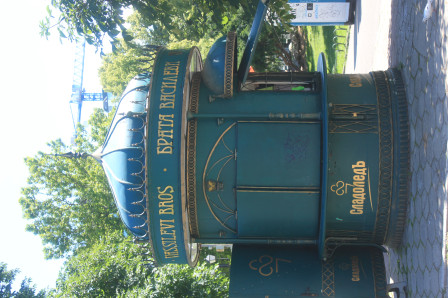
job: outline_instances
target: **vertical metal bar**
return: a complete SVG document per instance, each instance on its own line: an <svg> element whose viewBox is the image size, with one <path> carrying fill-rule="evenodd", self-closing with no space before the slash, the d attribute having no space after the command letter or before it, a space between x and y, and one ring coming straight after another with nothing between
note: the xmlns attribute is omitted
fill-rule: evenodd
<svg viewBox="0 0 448 298"><path fill-rule="evenodd" d="M245 82L248 75L250 66L257 44L259 35L261 31L262 25L266 15L267 10L267 6L270 0L260 0L258 4L257 10L248 39L244 53L238 70L238 76L240 80L242 86Z"/></svg>

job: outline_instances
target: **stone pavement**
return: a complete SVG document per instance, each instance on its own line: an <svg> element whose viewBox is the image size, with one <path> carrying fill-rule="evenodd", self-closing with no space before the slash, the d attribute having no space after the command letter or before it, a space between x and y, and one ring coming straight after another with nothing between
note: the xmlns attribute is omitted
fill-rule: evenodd
<svg viewBox="0 0 448 298"><path fill-rule="evenodd" d="M389 254L385 255L387 271L390 282L407 281L408 297L448 297L447 280L447 267L446 222L448 183L447 143L448 139L447 58L447 37L448 15L445 9L448 4L447 0L434 0L436 11L426 25L422 21L422 14L427 0L358 0L357 7L358 18L351 30L346 73L364 73L374 70L396 67L402 69L409 105L409 112L411 152L411 185L408 209L408 219L401 247L397 249L389 249Z"/></svg>

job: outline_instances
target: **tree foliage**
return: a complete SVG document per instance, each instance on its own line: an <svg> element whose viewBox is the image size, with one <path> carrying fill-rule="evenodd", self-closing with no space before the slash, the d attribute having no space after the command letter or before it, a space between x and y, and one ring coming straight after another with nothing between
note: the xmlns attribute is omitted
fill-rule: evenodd
<svg viewBox="0 0 448 298"><path fill-rule="evenodd" d="M110 121L104 113L98 110L89 121L91 125L91 130L89 134L83 127L79 127L74 146L67 146L60 140L53 141L48 144L50 151L48 155L40 151L35 157L26 158L25 162L29 169L28 185L22 189L22 194L19 201L22 207L24 217L29 220L26 229L40 236L44 245L44 253L47 258L57 258L66 256L77 251L78 248L89 246L107 232L123 229L119 219L113 198L110 192L106 178L99 164L93 158L77 159L66 158L58 155L71 151L78 152L92 152L101 144Z"/></svg>
<svg viewBox="0 0 448 298"><path fill-rule="evenodd" d="M196 297L200 298L205 297L227 297L229 281L227 276L219 269L218 265L208 265L203 263L194 268L189 267L185 265L168 265L155 269L151 278L150 287L137 291L131 291L127 293L126 297L133 297L142 296L159 298L170 297Z"/></svg>
<svg viewBox="0 0 448 298"><path fill-rule="evenodd" d="M27 229L39 235L45 244L46 256L52 258L66 256L67 259L59 275L56 288L46 295L56 297L225 297L228 290L228 274L219 270L216 266L203 263L195 268L177 265L155 268L152 264L152 259L149 248L139 248L125 235L105 178L99 165L92 159L71 159L55 155L71 150L91 152L102 143L111 119L98 110L91 117L89 130L79 127L75 146L67 146L59 140L49 143L52 155L38 153L36 157L25 160L30 170L29 185L22 190L23 195L20 201L25 216L30 222ZM22 293L30 292L29 279L22 283ZM11 281L11 273L6 272L4 280ZM0 282L0 291L10 290Z"/></svg>
<svg viewBox="0 0 448 298"><path fill-rule="evenodd" d="M60 297L114 297L131 289L143 287L146 279L151 273L152 268L146 265L147 260L144 255L145 251L141 249L128 238L119 233L111 233L103 236L94 244L91 247L80 249L76 256L71 257L65 264L59 275L56 289L51 296Z"/></svg>
<svg viewBox="0 0 448 298"><path fill-rule="evenodd" d="M198 29L193 29L199 23L187 21L193 18L188 16L173 22L182 30L170 32L163 32L148 24L143 14L137 11L128 17L129 28L126 30L134 42L127 42L122 39L115 40L115 51L104 56L99 72L99 76L104 90L111 92L118 97L124 90L128 82L135 76L140 73L152 70L152 60L151 53L147 51L147 47L156 44L161 44L170 49L187 49L197 45L204 60L207 55L208 51L217 39L231 31L238 31L237 53L240 61L249 34L253 16L253 11L247 11L247 5L233 5L227 10L222 11L219 23L214 22L210 11L210 18ZM281 35L291 29L287 24L290 16L285 7L286 1L276 1L270 6L272 11L269 15L268 22L263 30L253 63L253 65L257 71L272 71L280 69L282 62L279 58L284 52ZM194 8L192 13L185 5L181 5L185 10L183 16L198 13ZM217 11L212 15L216 17ZM275 11L279 11L278 15Z"/></svg>
<svg viewBox="0 0 448 298"><path fill-rule="evenodd" d="M137 47L133 47L122 41L117 47L115 52L105 55L102 60L102 64L99 70L99 76L103 89L108 92L112 92L118 99L131 79L137 75L146 72L151 71L153 59L153 48L141 46Z"/></svg>
<svg viewBox="0 0 448 298"><path fill-rule="evenodd" d="M258 0L243 1L233 0L160 0L152 1L130 0L112 0L108 1L96 0L87 1L53 0L52 7L47 9L48 15L41 23L41 35L48 37L53 30L58 30L60 38L76 39L79 35L98 48L106 41L111 41L114 51L119 50L122 55L124 51L144 45L164 45L180 43L202 43L206 41L215 40L231 31L237 31L241 49L244 45L248 35ZM270 21L265 24L266 29L262 34L259 44L263 46L262 51L257 51L256 55L268 58L255 59L255 67L261 71L274 69L278 68L278 61L272 60L273 56L289 55L283 50L282 35L291 30L289 23L292 17L289 12L288 0L270 1L268 14ZM127 21L123 16L123 10L132 8L135 12ZM130 62L119 54L118 58L124 59L123 64ZM128 44L127 48L123 46L123 42ZM133 28L125 26L126 22ZM283 60L289 63L289 58Z"/></svg>
<svg viewBox="0 0 448 298"><path fill-rule="evenodd" d="M56 29L62 38L67 38L72 41L79 36L84 37L88 43L99 47L107 36L113 40L120 32L120 28L124 28L123 9L130 6L130 1L123 1L119 0L105 1L98 0L92 1L51 0L52 8L48 5L46 18L40 22L41 35L48 37L50 34L50 29ZM56 12L52 9L56 9Z"/></svg>
<svg viewBox="0 0 448 298"><path fill-rule="evenodd" d="M107 54L103 57L98 73L103 89L108 92L112 92L118 99L131 79L137 75L146 72L151 72L153 63L153 53L143 47L132 47L122 41L115 52ZM188 40L177 41L170 43L167 47L171 49L187 49L193 46L198 46L202 53L207 53L210 48L214 43L213 39L203 38L198 43Z"/></svg>
<svg viewBox="0 0 448 298"><path fill-rule="evenodd" d="M3 297L12 297L12 292L13 294L12 288L12 284L18 271L18 269L8 270L6 264L2 262L0 262L0 296Z"/></svg>
<svg viewBox="0 0 448 298"><path fill-rule="evenodd" d="M32 284L32 280L26 277L22 280L21 285L18 291L14 291L12 288L16 275L21 271L18 269L14 269L8 270L6 263L0 262L0 297L9 298L9 297L20 298L32 298L34 297L39 298L43 298L46 294L44 290L37 292L35 285Z"/></svg>
<svg viewBox="0 0 448 298"><path fill-rule="evenodd" d="M108 38L115 40L120 33L124 39L128 41L132 38L127 32L123 15L125 9L133 9L141 14L147 27L151 26L158 36L163 38L167 34L174 34L177 39L194 36L202 36L209 31L209 24L223 24L227 13L231 13L240 7L249 12L253 11L256 4L256 0L246 1L228 0L155 0L151 1L133 0L115 0L105 1L99 0L83 1L61 0L52 0L51 7L47 7L47 16L40 24L42 35L48 37L51 29L56 29L61 37L72 40L79 36L84 37L89 43L98 47L102 45L103 41Z"/></svg>
<svg viewBox="0 0 448 298"><path fill-rule="evenodd" d="M229 279L228 274L219 270L217 265L210 265L203 263L195 268L184 265L168 265L161 267L154 267L150 257L147 253L147 249L143 250L122 235L117 234L105 236L90 248L81 249L77 255L70 258L66 263L58 278L56 289L50 295L54 297L186 297L227 297Z"/></svg>

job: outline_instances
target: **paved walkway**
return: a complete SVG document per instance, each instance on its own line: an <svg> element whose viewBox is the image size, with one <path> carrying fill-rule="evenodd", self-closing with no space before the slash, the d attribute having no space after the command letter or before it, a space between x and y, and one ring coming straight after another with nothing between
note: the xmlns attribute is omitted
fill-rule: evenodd
<svg viewBox="0 0 448 298"><path fill-rule="evenodd" d="M408 220L401 248L391 251L385 257L390 282L407 281L408 297L448 297L447 281L446 236L446 221L448 182L447 143L448 139L447 58L447 36L448 14L445 9L448 4L447 0L435 0L436 12L427 24L422 23L422 14L427 0L358 0L356 25L352 25L346 73L364 73L374 70L401 67L404 78L409 106L411 153L411 187L408 211Z"/></svg>

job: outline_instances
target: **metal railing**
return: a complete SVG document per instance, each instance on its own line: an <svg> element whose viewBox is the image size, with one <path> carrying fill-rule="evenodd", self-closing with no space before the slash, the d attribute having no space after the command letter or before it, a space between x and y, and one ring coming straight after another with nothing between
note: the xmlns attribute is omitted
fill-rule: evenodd
<svg viewBox="0 0 448 298"><path fill-rule="evenodd" d="M332 48L335 50L336 54L339 52L346 53L347 51L348 33L348 29L346 28L340 27L336 27L333 32L334 35L333 40ZM333 66L332 72L336 74L338 67L338 60L336 56L335 62Z"/></svg>

